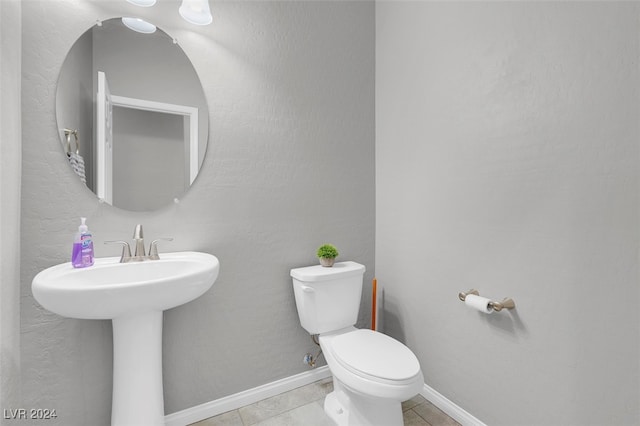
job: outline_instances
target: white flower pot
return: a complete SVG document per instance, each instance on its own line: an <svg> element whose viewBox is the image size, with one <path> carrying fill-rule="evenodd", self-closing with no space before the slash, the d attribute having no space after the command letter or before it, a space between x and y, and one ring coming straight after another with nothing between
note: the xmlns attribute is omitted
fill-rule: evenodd
<svg viewBox="0 0 640 426"><path fill-rule="evenodd" d="M335 261L335 258L319 258L320 264L325 267L332 267Z"/></svg>

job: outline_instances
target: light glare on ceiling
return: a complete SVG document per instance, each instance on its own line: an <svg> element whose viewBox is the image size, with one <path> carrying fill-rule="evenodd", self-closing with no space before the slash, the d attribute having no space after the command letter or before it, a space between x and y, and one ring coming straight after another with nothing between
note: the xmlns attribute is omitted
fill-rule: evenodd
<svg viewBox="0 0 640 426"><path fill-rule="evenodd" d="M144 20L139 18L127 17L123 17L122 21L125 26L137 32L145 34L150 34L156 32L156 26Z"/></svg>
<svg viewBox="0 0 640 426"><path fill-rule="evenodd" d="M213 19L210 11L209 0L182 0L181 6L179 8L179 14L188 22L197 25L207 25L211 23ZM143 28L142 26L132 20L139 18L126 18L127 22L123 17L123 22L128 27L136 31L145 33L154 32L156 27L144 21L139 20L153 27L153 31L150 31L150 27ZM156 4L156 0L125 0L128 2L135 5L143 7L150 7Z"/></svg>
<svg viewBox="0 0 640 426"><path fill-rule="evenodd" d="M128 2L135 5L143 7L149 7L153 6L156 2L156 0L125 0Z"/></svg>

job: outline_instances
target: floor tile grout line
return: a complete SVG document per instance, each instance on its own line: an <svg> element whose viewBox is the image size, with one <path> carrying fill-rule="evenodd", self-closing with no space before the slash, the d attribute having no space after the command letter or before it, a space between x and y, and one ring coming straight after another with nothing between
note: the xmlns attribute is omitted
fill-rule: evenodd
<svg viewBox="0 0 640 426"><path fill-rule="evenodd" d="M422 416L416 411L412 408L406 411L411 411L426 423L430 426L433 426L429 421ZM416 407L422 404L419 404L414 407L414 408Z"/></svg>
<svg viewBox="0 0 640 426"><path fill-rule="evenodd" d="M255 422L251 422L247 423L240 413L240 408L233 411L237 411L243 426L253 426L255 425L273 418L295 410L300 408L306 405L314 403L318 403L326 398L325 397L314 399L297 406L288 408L288 409L283 411ZM322 408L324 404L320 404Z"/></svg>

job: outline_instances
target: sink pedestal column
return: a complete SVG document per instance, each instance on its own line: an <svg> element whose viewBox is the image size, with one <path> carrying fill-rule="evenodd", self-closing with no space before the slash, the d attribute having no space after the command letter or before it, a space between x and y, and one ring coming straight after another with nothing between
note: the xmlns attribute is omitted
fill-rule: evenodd
<svg viewBox="0 0 640 426"><path fill-rule="evenodd" d="M113 386L112 415L111 422L112 426L164 425L164 413L162 367L162 331L163 311L151 311L117 318L113 318Z"/></svg>

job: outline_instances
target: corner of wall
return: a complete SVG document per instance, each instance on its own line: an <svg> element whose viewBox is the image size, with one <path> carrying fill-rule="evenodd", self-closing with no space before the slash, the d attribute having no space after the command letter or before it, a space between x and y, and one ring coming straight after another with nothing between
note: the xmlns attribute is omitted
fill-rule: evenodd
<svg viewBox="0 0 640 426"><path fill-rule="evenodd" d="M0 100L0 180L3 184L0 188L0 257L2 261L0 265L0 406L5 409L14 409L20 406L20 252L19 248L21 168L21 4L19 0L7 0L0 3L0 91L3 95ZM5 424L5 420L0 419L0 424Z"/></svg>

